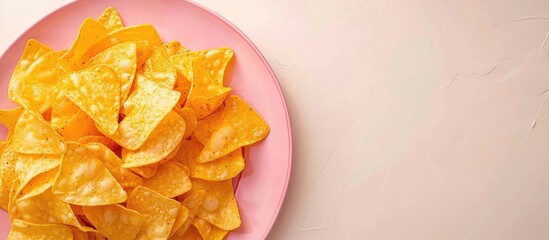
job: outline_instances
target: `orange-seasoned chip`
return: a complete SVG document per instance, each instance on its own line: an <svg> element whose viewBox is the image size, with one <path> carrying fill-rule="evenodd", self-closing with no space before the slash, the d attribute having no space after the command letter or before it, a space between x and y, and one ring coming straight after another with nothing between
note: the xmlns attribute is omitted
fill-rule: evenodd
<svg viewBox="0 0 549 240"><path fill-rule="evenodd" d="M137 77L137 88L124 103L124 108L127 114L124 119L120 122L119 127L115 134L108 136L123 147L130 150L135 150L142 146L153 131L176 104L180 96L178 92L163 88L153 82L142 77Z"/></svg>
<svg viewBox="0 0 549 240"><path fill-rule="evenodd" d="M184 223L179 227L173 235L175 237L180 237L184 236L187 231L190 230L189 228L201 207L204 201L205 197L205 190L197 190L199 191L194 191L185 197L180 196L178 199L181 203L183 207L184 205L189 211L188 216Z"/></svg>
<svg viewBox="0 0 549 240"><path fill-rule="evenodd" d="M86 18L80 27L77 36L69 50L60 58L59 64L63 67L66 72L71 71L79 68L86 62L81 62L80 59L94 46L107 36L108 31L103 25L99 23L95 20L91 18Z"/></svg>
<svg viewBox="0 0 549 240"><path fill-rule="evenodd" d="M223 86L224 73L228 63L231 59L234 54L233 50L229 48L216 48L214 49L208 49L204 50L192 51L185 53L193 59L193 61L201 65L212 78L219 86Z"/></svg>
<svg viewBox="0 0 549 240"><path fill-rule="evenodd" d="M239 148L225 156L210 162L204 163L198 163L196 160L198 155L204 146L194 139L182 141L182 145L179 152L174 159L189 167L191 173L191 177L211 181L221 181L233 178L239 174L245 167L245 162L240 148Z"/></svg>
<svg viewBox="0 0 549 240"><path fill-rule="evenodd" d="M99 143L88 143L84 145L89 151L90 155L102 160L103 163L114 177L120 184L123 188L127 188L134 187L141 185L144 181L140 177L128 169L122 167L122 160L110 149L104 145Z"/></svg>
<svg viewBox="0 0 549 240"><path fill-rule="evenodd" d="M176 107L176 108L173 109L185 120L186 130L185 128L185 133L183 137L183 139L185 139L192 135L195 131L197 127L197 120L196 115L192 109L188 108L184 108L180 109Z"/></svg>
<svg viewBox="0 0 549 240"><path fill-rule="evenodd" d="M177 70L170 60L165 48L159 46L154 48L150 57L145 63L144 68L143 75L154 82L163 87L169 89L173 89L176 81L177 75Z"/></svg>
<svg viewBox="0 0 549 240"><path fill-rule="evenodd" d="M80 111L80 108L68 98L63 95L59 95L55 100L52 107L51 112L51 119L50 123L53 128L57 129L61 128Z"/></svg>
<svg viewBox="0 0 549 240"><path fill-rule="evenodd" d="M53 51L45 45L34 39L29 39L26 43L25 48L21 57L18 63L15 68L12 76L9 83L8 97L14 102L19 103L19 98L23 96L21 96L20 86L19 86L21 82L24 82L27 77L27 71L39 58L47 53Z"/></svg>
<svg viewBox="0 0 549 240"><path fill-rule="evenodd" d="M13 131L12 142L15 152L27 154L60 154L64 152L65 146L62 138L39 114L24 110L19 119Z"/></svg>
<svg viewBox="0 0 549 240"><path fill-rule="evenodd" d="M202 236L200 234L196 228L197 227L195 227L191 225L186 232L182 233L184 235L179 236L177 235L172 236L174 237L168 238L171 240L181 239L190 240L203 240Z"/></svg>
<svg viewBox="0 0 549 240"><path fill-rule="evenodd" d="M48 190L45 190L42 194L25 199L17 199L15 204L17 211L16 219L20 219L31 222L40 223L56 223L65 224L81 228L81 225L78 221L69 204L58 198Z"/></svg>
<svg viewBox="0 0 549 240"><path fill-rule="evenodd" d="M40 174L47 172L58 167L62 160L62 155L32 154L17 154L17 161L14 167L16 173L21 184L20 188L26 187L29 182L34 178Z"/></svg>
<svg viewBox="0 0 549 240"><path fill-rule="evenodd" d="M196 218L193 220L193 224L197 229L200 234L204 240L222 240L228 232L229 231L223 230L214 226L208 222L200 218Z"/></svg>
<svg viewBox="0 0 549 240"><path fill-rule="evenodd" d="M179 41L170 41L160 45L167 51L165 52L169 55L167 56L171 56L187 52L191 51L190 50L183 46L181 44Z"/></svg>
<svg viewBox="0 0 549 240"><path fill-rule="evenodd" d="M224 230L232 230L237 228L240 226L241 222L240 216L232 185L232 180L218 181L217 182L198 179L192 179L192 183L193 187L191 192L202 190L205 190L205 199L200 209L196 215L207 221L215 226Z"/></svg>
<svg viewBox="0 0 549 240"><path fill-rule="evenodd" d="M110 240L134 240L145 222L145 217L141 214L134 210L128 209L118 204L115 205L103 206L96 206L92 207L84 206L82 209L86 216L100 233Z"/></svg>
<svg viewBox="0 0 549 240"><path fill-rule="evenodd" d="M270 128L262 117L257 113L245 102L239 96L232 96L227 99L225 108L223 112L222 120L205 145L197 160L200 163L208 162L221 157L241 147L253 144L265 138L270 133Z"/></svg>
<svg viewBox="0 0 549 240"><path fill-rule="evenodd" d="M85 63L90 59L99 53L106 49L121 43L128 42L134 42L138 43L137 50L138 48L138 64L140 61L140 51L147 51L144 53L148 53L147 49L155 46L159 46L162 42L159 35L152 25L148 24L143 24L139 25L125 27L111 32L95 45L81 58L80 62ZM143 55L143 62L147 55Z"/></svg>
<svg viewBox="0 0 549 240"><path fill-rule="evenodd" d="M22 107L18 107L13 109L7 110L0 109L0 123L4 124L5 126L11 130L13 130L23 110L23 108Z"/></svg>
<svg viewBox="0 0 549 240"><path fill-rule="evenodd" d="M133 190L128 198L127 208L133 209L145 216L145 223L142 229L136 239L167 239L178 214L181 204L177 201L165 197L160 194L142 186L139 186Z"/></svg>
<svg viewBox="0 0 549 240"><path fill-rule="evenodd" d="M8 240L23 240L21 239L30 240L57 240L64 239L66 240L73 239L73 234L71 228L68 226L60 224L37 224L20 220L14 220L10 231L8 235Z"/></svg>
<svg viewBox="0 0 549 240"><path fill-rule="evenodd" d="M111 139L107 137L103 136L84 136L79 139L78 142L83 145L89 143L99 143L105 146L111 150L114 151L119 148L119 145Z"/></svg>
<svg viewBox="0 0 549 240"><path fill-rule="evenodd" d="M34 61L24 62L28 60L22 60L14 72L10 81L9 88L9 95L11 100L22 105L27 109L41 113L46 112L52 105L58 93L57 83L59 78L59 72L57 69L57 61L61 55L65 54L65 51L58 51L54 52L49 52L41 56ZM23 58L27 58L29 57L24 55ZM23 66L23 62L28 65ZM37 55L41 53L33 53Z"/></svg>
<svg viewBox="0 0 549 240"><path fill-rule="evenodd" d="M162 160L168 156L179 144L185 132L185 122L178 114L171 110L153 131L144 144L136 150L130 150L122 149L122 157L124 162L123 167L130 168L144 166L160 162Z"/></svg>
<svg viewBox="0 0 549 240"><path fill-rule="evenodd" d="M202 145L206 144L213 132L219 125L221 121L223 113L224 112L220 111L212 114L203 119L202 119L197 123L197 127L193 135Z"/></svg>
<svg viewBox="0 0 549 240"><path fill-rule="evenodd" d="M131 171L145 178L150 178L155 175L158 167L158 165L151 165L149 166L145 166L133 168L130 168L130 172Z"/></svg>
<svg viewBox="0 0 549 240"><path fill-rule="evenodd" d="M127 97L130 91L134 79L137 66L136 43L134 42L125 42L127 43L122 43L109 48L98 54L89 61L86 65L86 67L90 67L99 65L104 64L108 66L115 71L121 82L120 95L120 102L123 103Z"/></svg>
<svg viewBox="0 0 549 240"><path fill-rule="evenodd" d="M156 174L150 178L143 181L143 186L144 186L154 191L159 193L168 198L173 198L177 196L181 195L190 190L192 186L190 180L184 171L181 168L169 162L164 164L159 165Z"/></svg>
<svg viewBox="0 0 549 240"><path fill-rule="evenodd" d="M223 102L231 90L231 88L218 85L200 65L193 62L192 67L192 83L188 98L185 103L185 107L188 107L194 110L197 116L197 119L201 119L213 113Z"/></svg>
<svg viewBox="0 0 549 240"><path fill-rule="evenodd" d="M174 223L171 230L169 235L170 237L175 234L178 229L186 222L189 216L189 209L184 206L181 206L181 207Z"/></svg>
<svg viewBox="0 0 549 240"><path fill-rule="evenodd" d="M73 72L62 79L61 84L61 88L64 94L84 111L95 121L99 128L109 134L115 133L118 127L118 117L120 109L120 91L121 81L112 69L104 65L97 66Z"/></svg>
<svg viewBox="0 0 549 240"><path fill-rule="evenodd" d="M101 24L110 32L123 28L124 26L120 17L117 11L117 10L112 7L107 7L98 19L97 21Z"/></svg>
<svg viewBox="0 0 549 240"><path fill-rule="evenodd" d="M87 113L81 110L74 116L69 120L59 129L58 128L58 133L63 136L66 141L77 141L81 138L87 136L94 136L103 135L97 129L94 121Z"/></svg>
<svg viewBox="0 0 549 240"><path fill-rule="evenodd" d="M67 149L59 170L57 178L52 188L53 193L65 202L77 205L88 206L92 206L113 204L123 202L127 199L127 194L111 173L106 167L102 158L93 153L97 150L72 142L68 144Z"/></svg>
<svg viewBox="0 0 549 240"><path fill-rule="evenodd" d="M41 194L50 189L54 181L57 174L58 168L55 168L43 173L38 175L34 178L25 186L20 190L19 196L19 200L29 199L30 198Z"/></svg>
<svg viewBox="0 0 549 240"><path fill-rule="evenodd" d="M85 232L77 228L72 227L71 230L72 230L73 240L89 240L89 238L88 233Z"/></svg>

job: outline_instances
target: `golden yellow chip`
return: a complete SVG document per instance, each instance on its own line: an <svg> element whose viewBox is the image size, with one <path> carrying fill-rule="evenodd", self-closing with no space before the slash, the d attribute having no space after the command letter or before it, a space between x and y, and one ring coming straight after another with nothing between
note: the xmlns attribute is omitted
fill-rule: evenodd
<svg viewBox="0 0 549 240"><path fill-rule="evenodd" d="M30 198L41 194L50 189L54 182L57 174L58 168L55 168L43 173L38 175L34 178L25 186L20 190L19 196L19 200L29 199Z"/></svg>
<svg viewBox="0 0 549 240"><path fill-rule="evenodd" d="M57 224L36 224L19 220L14 220L10 231L8 235L8 240L23 240L21 239L30 240L72 240L73 238L73 234L71 228L65 225Z"/></svg>
<svg viewBox="0 0 549 240"><path fill-rule="evenodd" d="M177 161L171 161L171 163L181 168L187 175L188 176L190 176L190 169L188 167L181 163Z"/></svg>
<svg viewBox="0 0 549 240"><path fill-rule="evenodd" d="M223 86L224 73L228 63L231 59L234 54L233 50L229 48L217 48L211 49L194 51L183 53L191 57L193 61L201 65L217 84L219 86Z"/></svg>
<svg viewBox="0 0 549 240"><path fill-rule="evenodd" d="M228 87L218 86L205 70L195 63L193 63L192 66L193 72L191 88L185 106L194 110L197 116L197 119L201 119L213 113L223 102L228 94L232 89Z"/></svg>
<svg viewBox="0 0 549 240"><path fill-rule="evenodd" d="M179 41L170 41L160 45L167 51L165 52L169 55L167 56L171 56L187 52L191 51L190 50L183 46L181 44Z"/></svg>
<svg viewBox="0 0 549 240"><path fill-rule="evenodd" d="M178 199L181 202L182 206L186 207L189 211L187 219L186 218L185 222L171 235L180 237L185 235L186 231L188 230L197 214L200 208L204 201L206 195L204 190L196 190L186 196L187 197L179 196Z"/></svg>
<svg viewBox="0 0 549 240"><path fill-rule="evenodd" d="M200 234L204 240L221 240L227 235L228 231L223 230L216 227L204 220L200 218L196 218L193 220L193 224L197 229Z"/></svg>
<svg viewBox="0 0 549 240"><path fill-rule="evenodd" d="M61 82L61 88L64 94L92 118L97 124L99 129L105 131L109 134L115 133L118 127L118 119L120 108L120 93L121 81L112 69L104 65L100 65L72 73L63 78Z"/></svg>
<svg viewBox="0 0 549 240"><path fill-rule="evenodd" d="M123 28L124 26L120 17L117 11L117 10L112 7L107 7L98 19L97 21L101 24L110 32Z"/></svg>
<svg viewBox="0 0 549 240"><path fill-rule="evenodd" d="M216 129L212 134L199 156L197 161L201 163L212 161L225 155L241 147L253 144L265 138L269 134L270 129L265 120L238 96L232 96L227 99L225 108L223 112L222 120Z"/></svg>
<svg viewBox="0 0 549 240"><path fill-rule="evenodd" d="M25 110L21 115L13 131L12 142L15 152L27 154L63 154L65 147L62 137L43 119L41 115Z"/></svg>
<svg viewBox="0 0 549 240"><path fill-rule="evenodd" d="M135 42L125 42L127 43L122 43L109 48L98 54L89 61L86 65L86 67L90 67L99 65L104 64L108 66L115 71L121 82L120 95L120 102L123 103L127 97L130 91L134 79L137 66L136 51L137 51Z"/></svg>
<svg viewBox="0 0 549 240"><path fill-rule="evenodd" d="M124 162L123 167L130 168L144 166L160 162L162 160L168 156L179 144L185 132L185 122L178 114L171 110L153 131L145 143L141 147L134 151L130 150L122 149L122 157Z"/></svg>
<svg viewBox="0 0 549 240"><path fill-rule="evenodd" d="M63 201L58 198L48 190L39 195L24 199L17 199L15 205L17 209L17 214L16 218L31 222L42 223L58 223L65 224L81 228L81 225L78 221L69 204Z"/></svg>
<svg viewBox="0 0 549 240"><path fill-rule="evenodd" d="M204 146L194 139L182 141L182 145L179 152L174 159L189 167L191 173L191 177L211 181L221 181L233 178L239 174L245 167L245 162L240 148L239 148L225 156L210 162L204 163L199 163L195 160Z"/></svg>
<svg viewBox="0 0 549 240"><path fill-rule="evenodd" d="M202 236L201 236L196 228L197 227L195 227L191 225L191 227L189 227L187 231L183 232L177 231L173 236L168 239L171 240L178 240L182 239L189 240L203 240Z"/></svg>
<svg viewBox="0 0 549 240"><path fill-rule="evenodd" d="M17 154L17 160L14 169L16 173L21 184L20 189L27 186L28 183L34 178L40 174L47 172L58 167L61 163L62 159L62 155L31 154Z"/></svg>
<svg viewBox="0 0 549 240"><path fill-rule="evenodd" d="M201 190L205 190L206 193L204 201L200 209L196 215L207 221L215 226L224 230L232 230L238 228L241 223L239 212L232 185L232 180L218 181L217 182L198 179L192 179L193 188L192 188L190 193Z"/></svg>
<svg viewBox="0 0 549 240"><path fill-rule="evenodd" d="M79 68L86 62L81 62L81 58L94 46L107 36L108 31L103 25L99 23L95 20L91 18L86 18L81 25L76 38L73 43L69 50L60 58L60 65L68 72Z"/></svg>
<svg viewBox="0 0 549 240"><path fill-rule="evenodd" d="M58 133L63 136L66 141L77 141L81 138L87 136L97 136L102 135L96 127L93 120L87 113L82 110L81 109L78 113L59 129L58 128Z"/></svg>
<svg viewBox="0 0 549 240"><path fill-rule="evenodd" d="M224 112L220 111L212 114L201 120L197 122L197 127L194 133L194 137L203 145L207 143L207 142L210 138L213 132L219 125L221 121L223 113Z"/></svg>
<svg viewBox="0 0 549 240"><path fill-rule="evenodd" d="M185 120L186 126L185 133L182 139L186 139L194 133L197 127L197 120L196 115L192 109L188 108L183 108L181 109L177 107L173 109Z"/></svg>
<svg viewBox="0 0 549 240"><path fill-rule="evenodd" d="M80 144L84 145L88 143L99 143L105 146L111 150L113 151L117 150L120 146L115 142L109 138L104 136L83 136L85 137L81 137L78 141Z"/></svg>
<svg viewBox="0 0 549 240"><path fill-rule="evenodd" d="M135 150L142 146L153 131L166 116L176 104L180 96L178 92L163 88L151 81L144 78L137 78L137 88L124 103L124 108L127 114L124 119L120 122L118 130L115 134L108 136L123 147L130 150Z"/></svg>
<svg viewBox="0 0 549 240"><path fill-rule="evenodd" d="M148 53L147 49L151 48L155 46L159 46L162 42L157 32L154 27L149 24L138 25L125 27L111 32L102 39L89 50L80 60L81 63L86 63L90 59L99 53L111 47L121 43L130 42L134 42L138 43L137 47L138 51L138 63L140 63L140 58L146 59L147 55L139 56L142 54Z"/></svg>
<svg viewBox="0 0 549 240"><path fill-rule="evenodd" d="M154 48L150 57L145 63L144 68L143 75L154 82L163 87L169 89L173 89L176 81L177 75L177 69L173 65L167 53L165 48L159 46Z"/></svg>
<svg viewBox="0 0 549 240"><path fill-rule="evenodd" d="M88 152L90 155L102 160L103 163L110 172L122 187L125 188L135 187L140 185L144 182L140 177L128 169L122 167L122 160L110 149L104 145L99 143L89 143L84 145L89 151Z"/></svg>
<svg viewBox="0 0 549 240"><path fill-rule="evenodd" d="M13 109L7 110L0 109L0 123L4 124L8 129L13 130L23 110L23 108L22 107L18 107Z"/></svg>
<svg viewBox="0 0 549 240"><path fill-rule="evenodd" d="M103 163L104 160L94 154L95 149L80 145L80 144L70 142L67 147L68 148L60 167L57 178L52 188L52 192L59 198L68 203L85 206L92 206L113 204L123 202L127 200L127 194Z"/></svg>
<svg viewBox="0 0 549 240"><path fill-rule="evenodd" d="M131 171L145 178L149 178L155 175L156 171L157 171L158 165L149 165L151 166L146 166L134 168L130 168Z"/></svg>
<svg viewBox="0 0 549 240"><path fill-rule="evenodd" d="M49 109L52 105L58 93L57 84L59 78L59 74L57 68L57 61L61 55L65 54L65 51L58 51L56 52L48 52L37 59L33 61L25 60L23 59L31 59L34 57L29 57L24 55L20 63L15 70L9 85L9 95L11 100L22 105L27 109L42 113ZM32 54L42 54L40 53L28 52L26 48L25 53ZM35 49L35 51L43 51L46 49Z"/></svg>
<svg viewBox="0 0 549 240"><path fill-rule="evenodd" d="M17 218L20 218L20 212L17 206L16 201L18 196L17 189L19 189L20 184L18 180L16 178L10 186L9 195L8 209L7 209L9 217L12 221Z"/></svg>
<svg viewBox="0 0 549 240"><path fill-rule="evenodd" d="M174 91L176 91L180 92L181 96L181 97L178 102L177 107L182 108L185 104L190 91L190 86L191 88L190 82L184 79L180 80L178 80L176 81L176 88L175 86ZM187 85L182 85L182 83L184 83ZM177 85L181 85L179 86L177 86Z"/></svg>
<svg viewBox="0 0 549 240"><path fill-rule="evenodd" d="M118 204L114 205L89 207L85 206L82 209L86 216L100 233L110 240L134 240L145 222L145 217L136 211L134 210L128 209Z"/></svg>
<svg viewBox="0 0 549 240"><path fill-rule="evenodd" d="M167 239L169 234L178 214L181 204L177 201L165 197L160 194L145 187L140 186L134 189L128 198L127 208L133 209L145 216L145 223L142 228L136 239Z"/></svg>
<svg viewBox="0 0 549 240"><path fill-rule="evenodd" d="M10 191L12 189L13 183L17 180L17 176L15 173L14 167L16 163L17 157L16 153L14 151L13 144L11 144L11 139L8 139L4 146L3 145L2 154L0 158L0 178L1 182L0 187L0 205L2 208L7 210L8 206Z"/></svg>
<svg viewBox="0 0 549 240"><path fill-rule="evenodd" d="M148 179L144 179L143 186L148 188L168 198L173 198L177 196L181 195L190 190L192 186L190 180L184 171L181 168L169 162L159 166L155 175Z"/></svg>
<svg viewBox="0 0 549 240"><path fill-rule="evenodd" d="M184 206L181 206L181 207L174 223L171 230L169 235L170 237L175 234L178 229L186 222L189 216L189 209Z"/></svg>
<svg viewBox="0 0 549 240"><path fill-rule="evenodd" d="M80 108L68 98L64 95L60 95L54 102L51 111L51 121L50 123L53 128L57 129L61 128L80 111Z"/></svg>

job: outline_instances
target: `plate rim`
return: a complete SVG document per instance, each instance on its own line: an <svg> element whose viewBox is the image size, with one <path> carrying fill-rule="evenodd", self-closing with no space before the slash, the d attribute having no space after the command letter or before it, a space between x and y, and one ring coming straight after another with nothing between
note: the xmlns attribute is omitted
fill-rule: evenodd
<svg viewBox="0 0 549 240"><path fill-rule="evenodd" d="M287 131L288 137L287 141L288 145L288 166L286 172L285 181L283 185L283 191L278 201L275 213L269 223L267 230L262 238L265 239L271 232L279 215L285 201L291 176L293 157L293 153L292 128L287 105L284 93L280 85L280 83L274 72L262 53L244 32L227 19L211 9L203 5L192 0L182 0L195 6L220 20L225 25L239 36L252 50L266 68L275 86L284 109L285 119L287 127ZM72 0L51 11L47 14L40 18L32 24L1 52L0 59L4 58L8 51L14 47L16 43L26 39L22 39L25 35L39 23L50 17L55 13L76 3L79 0ZM162 1L157 2L162 4Z"/></svg>

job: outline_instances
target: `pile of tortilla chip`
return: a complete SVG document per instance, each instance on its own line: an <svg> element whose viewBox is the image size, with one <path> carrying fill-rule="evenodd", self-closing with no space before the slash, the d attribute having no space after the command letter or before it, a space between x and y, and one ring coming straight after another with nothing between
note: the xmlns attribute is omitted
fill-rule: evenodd
<svg viewBox="0 0 549 240"><path fill-rule="evenodd" d="M10 110L0 110L0 120L9 130L7 139L0 141L0 206L8 212L13 225L7 239L222 239L241 224L238 206L234 194L232 179L240 174L245 165L242 149L263 139L269 134L269 126L247 103L237 96L228 94L232 89L224 85L224 72L234 53L230 48L221 48L191 51L176 41L163 43L155 29L147 24L125 27L115 9L108 7L98 19L86 18L82 24L75 40L68 50L53 50L36 40L29 40L10 80L8 97L21 106Z"/></svg>

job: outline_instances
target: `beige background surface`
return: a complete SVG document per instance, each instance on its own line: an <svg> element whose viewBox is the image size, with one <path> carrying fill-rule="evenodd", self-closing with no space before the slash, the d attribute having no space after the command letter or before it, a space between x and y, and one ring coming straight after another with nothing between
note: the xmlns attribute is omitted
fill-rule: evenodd
<svg viewBox="0 0 549 240"><path fill-rule="evenodd" d="M285 205L269 239L549 239L549 104L545 104L549 91L549 42L545 42L549 32L549 0L462 0L310 1L200 0L202 4L220 13L244 31L260 49L273 67L285 92L293 126L294 140L293 174ZM69 1L63 0L21 1L1 0L0 5L0 51L4 51L23 31L40 18Z"/></svg>

